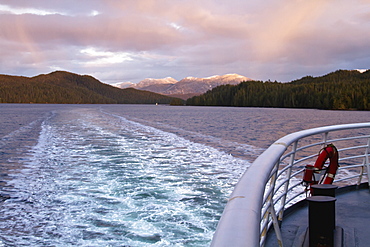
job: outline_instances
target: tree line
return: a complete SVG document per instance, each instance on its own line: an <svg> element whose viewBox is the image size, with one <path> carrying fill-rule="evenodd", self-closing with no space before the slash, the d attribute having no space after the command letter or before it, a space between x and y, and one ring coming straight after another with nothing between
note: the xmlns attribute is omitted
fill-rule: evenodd
<svg viewBox="0 0 370 247"><path fill-rule="evenodd" d="M345 109L366 110L370 110L370 70L363 73L357 71L340 70L321 77L317 77L307 76L297 80L288 83L284 83L267 81L246 81L234 86L232 85L225 85L217 87L209 91L202 95L193 97L187 100L186 105L217 106L233 106L258 107L306 108L327 109L343 110Z"/></svg>
<svg viewBox="0 0 370 247"><path fill-rule="evenodd" d="M0 75L0 103L47 103L70 104L153 104L157 103L162 104L170 104L173 100L175 103L178 99L146 91L137 90L132 88L126 89L120 89L103 83L90 76L84 75L84 76L62 71L57 71L49 74L36 76L31 78L18 76Z"/></svg>

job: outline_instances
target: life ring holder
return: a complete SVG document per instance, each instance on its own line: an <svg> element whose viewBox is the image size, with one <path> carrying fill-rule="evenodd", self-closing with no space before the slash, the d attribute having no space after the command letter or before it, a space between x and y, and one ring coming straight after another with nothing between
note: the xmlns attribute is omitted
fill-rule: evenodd
<svg viewBox="0 0 370 247"><path fill-rule="evenodd" d="M337 148L333 144L329 144L320 150L318 157L314 165L306 165L303 178L303 183L306 187L306 191L308 191L308 187L310 187L315 184L332 184L339 166L339 156ZM324 168L324 166L329 158L329 166ZM323 170L325 173L321 176ZM321 177L320 181L319 181L320 175Z"/></svg>

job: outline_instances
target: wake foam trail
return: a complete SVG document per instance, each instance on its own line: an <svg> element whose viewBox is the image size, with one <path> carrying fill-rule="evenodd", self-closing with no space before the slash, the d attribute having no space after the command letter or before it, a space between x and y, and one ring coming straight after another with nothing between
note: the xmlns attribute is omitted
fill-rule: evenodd
<svg viewBox="0 0 370 247"><path fill-rule="evenodd" d="M133 117L123 117L116 114L109 113L106 111L100 110L105 114L117 117L121 117L129 121L139 123L144 126L152 127L158 130L161 130L168 133L172 133L178 136L188 140L192 142L200 143L205 145L213 147L221 151L225 152L234 156L234 157L244 159L248 161L254 160L259 155L265 150L248 144L232 141L226 139L220 138L205 134L199 132L186 130L177 126L166 124L161 122L151 121Z"/></svg>
<svg viewBox="0 0 370 247"><path fill-rule="evenodd" d="M4 202L0 215L1 238L5 244L23 246L64 245L95 246L109 245L114 246L204 246L209 245L218 220L231 190L249 163L206 145L189 141L177 135L125 119L124 117L103 113L92 108L60 112L43 123L38 143L31 151L32 159L25 161L25 168L12 182L12 198Z"/></svg>

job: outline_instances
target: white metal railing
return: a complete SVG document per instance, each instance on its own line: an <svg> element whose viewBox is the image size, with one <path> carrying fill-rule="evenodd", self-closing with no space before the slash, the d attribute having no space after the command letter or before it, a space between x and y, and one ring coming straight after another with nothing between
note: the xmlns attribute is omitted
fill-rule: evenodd
<svg viewBox="0 0 370 247"><path fill-rule="evenodd" d="M283 219L284 209L306 197L306 188L301 184L305 165L314 163L321 148L327 144L332 143L338 148L339 156L339 167L334 183L339 186L343 186L351 184L359 184L370 180L370 165L369 161L370 151L370 123L362 123L328 126L300 131L285 136L274 143L258 157L243 175L236 186L224 210L213 238L211 246L244 246L251 247L264 245L269 228L273 225L280 246L283 246L279 224Z"/></svg>

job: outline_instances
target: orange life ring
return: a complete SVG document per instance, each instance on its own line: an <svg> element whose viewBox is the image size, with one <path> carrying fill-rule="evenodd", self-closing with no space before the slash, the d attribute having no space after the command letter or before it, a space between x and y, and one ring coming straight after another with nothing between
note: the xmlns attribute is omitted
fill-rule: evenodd
<svg viewBox="0 0 370 247"><path fill-rule="evenodd" d="M329 165L326 169L326 176L323 182L323 184L332 184L333 181L336 174L337 168L338 170L339 165L338 163L339 157L337 149L333 144L329 144L324 148L320 151L319 155L314 165L307 165L305 171L303 179L307 186L310 185L318 184L320 182L316 180L314 175L318 173L323 170L323 167L328 158L330 162Z"/></svg>

